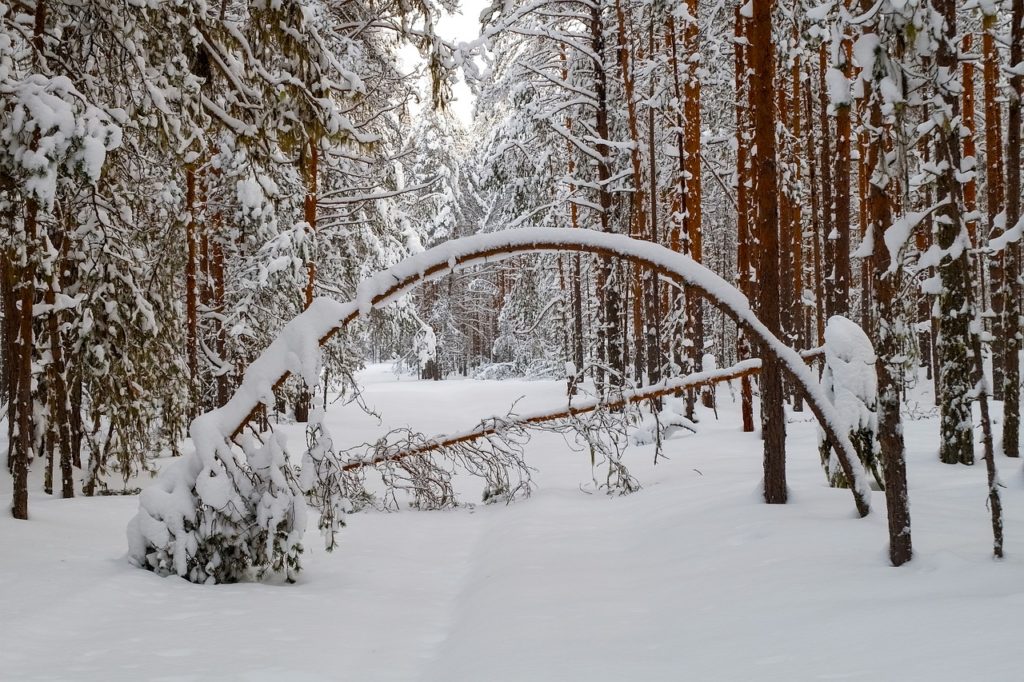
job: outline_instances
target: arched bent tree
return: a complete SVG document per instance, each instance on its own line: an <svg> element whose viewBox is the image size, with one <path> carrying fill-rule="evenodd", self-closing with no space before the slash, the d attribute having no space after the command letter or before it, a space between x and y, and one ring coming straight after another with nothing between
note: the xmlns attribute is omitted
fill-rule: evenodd
<svg viewBox="0 0 1024 682"><path fill-rule="evenodd" d="M761 356L775 359L803 395L836 451L860 517L869 513L870 490L864 470L837 414L798 352L781 343L754 315L745 296L722 278L690 258L659 245L618 235L578 229L523 228L453 240L415 255L360 283L356 300L345 303L318 297L305 311L288 323L274 342L247 368L240 385L228 403L195 419L189 428L195 450L165 469L141 495L139 512L129 526L129 556L134 564L165 574L173 573L196 582L219 581L225 576L219 569L226 561L265 566L267 571L297 568L301 536L305 526L299 485L291 479L279 444L272 439L258 445L242 437L244 428L262 404L273 404L273 391L294 373L311 386L320 381L320 346L355 319L400 297L417 285L467 267L533 252L580 252L631 261L697 293L731 317L759 347ZM240 444L248 460L248 470L239 464L232 443Z"/></svg>

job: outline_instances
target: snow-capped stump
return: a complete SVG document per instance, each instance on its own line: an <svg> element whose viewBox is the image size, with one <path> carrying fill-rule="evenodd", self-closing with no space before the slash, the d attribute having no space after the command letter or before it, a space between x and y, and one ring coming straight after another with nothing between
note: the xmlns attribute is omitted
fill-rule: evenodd
<svg viewBox="0 0 1024 682"><path fill-rule="evenodd" d="M877 420L877 380L875 368L876 356L870 340L860 326L845 317L837 315L828 320L825 330L825 366L822 378L822 386L827 398L835 407L841 421L841 426L848 435L865 468L870 471L879 487L883 486L878 464ZM849 485L825 433L820 432L820 453L828 481L832 487L847 488Z"/></svg>

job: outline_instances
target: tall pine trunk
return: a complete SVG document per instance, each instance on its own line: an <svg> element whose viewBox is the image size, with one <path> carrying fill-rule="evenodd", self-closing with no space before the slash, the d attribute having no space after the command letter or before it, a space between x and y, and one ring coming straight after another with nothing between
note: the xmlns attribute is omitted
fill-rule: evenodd
<svg viewBox="0 0 1024 682"><path fill-rule="evenodd" d="M318 148L316 139L311 139L304 144L300 158L300 163L306 187L306 192L304 200L304 220L309 225L310 233L308 238L313 240L317 227L318 172ZM310 388L303 382L294 407L294 415L297 422L304 423L308 421L311 402ZM311 305L314 297L316 276L316 262L313 254L309 254L306 262L307 280L304 292L304 301L306 309Z"/></svg>
<svg viewBox="0 0 1024 682"><path fill-rule="evenodd" d="M873 286L878 324L875 345L878 401L877 405L879 456L883 466L888 521L890 562L896 567L904 564L912 558L912 543L903 433L900 410L900 381L903 373L899 335L906 327L897 298L900 289L899 274L901 270L892 263L892 255L882 236L893 222L893 201L889 192L899 182L891 171L885 152L887 137L895 126L904 125L899 115L894 122L886 121L883 112L884 100L879 90L883 80L890 77L884 35L880 35L882 47L876 55L875 69L865 80L871 83L869 102L870 139L867 146L868 154L861 167L871 174L866 191L866 216L874 245L871 261L873 268Z"/></svg>
<svg viewBox="0 0 1024 682"><path fill-rule="evenodd" d="M940 324L938 346L938 355L941 368L940 431L940 461L947 463L974 464L971 392L974 387L970 329L971 324L969 246L966 240L963 212L963 196L958 174L961 164L959 114L959 92L956 82L959 69L956 36L956 9L954 0L936 0L935 6L943 19L943 28L936 38L938 45L936 56L936 93L942 104L933 110L933 120L937 122L936 141L936 159L942 169L936 180L936 198L942 205L935 211L937 241L944 254L939 264L942 287L939 297Z"/></svg>
<svg viewBox="0 0 1024 682"><path fill-rule="evenodd" d="M1004 208L1004 176L1002 142L1002 113L997 90L999 75L998 53L994 33L997 26L997 14L985 14L982 19L983 39L983 79L985 134L985 174L987 231L989 240L997 235L997 218ZM1004 254L1000 253L992 256L989 261L989 280L991 284L990 306L993 314L991 352L993 383L993 395L996 400L1003 400L1004 382L1003 369L1005 358L1005 336L1002 318L1006 284L1003 271Z"/></svg>
<svg viewBox="0 0 1024 682"><path fill-rule="evenodd" d="M775 73L775 52L772 31L772 16L773 0L752 0L753 16L750 26L751 103L753 109L755 132L754 174L757 179L756 202L756 228L759 250L758 313L761 320L774 335L780 336L779 289L779 224L777 162L776 158ZM764 496L767 503L785 503L787 499L785 460L785 440L786 434L781 367L771 353L765 353L761 379L762 418L764 454Z"/></svg>
<svg viewBox="0 0 1024 682"><path fill-rule="evenodd" d="M1010 457L1019 457L1020 419L1020 371L1019 354L1021 346L1021 328L1019 308L1021 303L1021 287L1019 281L1021 274L1020 244L1007 245L1005 260L1006 297L1004 302L1003 331L1006 342L1004 360L1004 421L1002 443L1003 454ZM1020 219L1021 183L1021 102L1023 79L1018 68L1024 59L1024 40L1022 36L1024 17L1024 0L1013 0L1012 5L1010 64L1018 67L1009 80L1008 129L1006 163L1006 225L1008 229L1015 227Z"/></svg>
<svg viewBox="0 0 1024 682"><path fill-rule="evenodd" d="M737 286L748 299L752 299L751 227L750 223L749 190L751 169L750 160L750 141L748 137L747 112L746 104L749 86L749 80L747 76L746 47L747 34L746 22L738 6L735 11L735 99L737 154ZM741 378L741 408L743 432L754 432L752 383L747 375ZM749 355L749 343L743 332L738 331L737 353L742 360Z"/></svg>
<svg viewBox="0 0 1024 682"><path fill-rule="evenodd" d="M190 163L186 167L186 209L188 213L188 221L186 227L186 250L187 256L185 274L186 322L186 351L189 380L189 418L195 417L200 403L198 351L199 352L197 268L198 255L196 208L196 179L195 164Z"/></svg>
<svg viewBox="0 0 1024 682"><path fill-rule="evenodd" d="M826 304L826 316L839 315L848 316L850 311L851 251L850 236L851 202L850 198L851 176L851 142L852 130L850 101L836 107L836 148L833 173L834 183L834 243L832 280L827 291L831 305ZM839 50L839 69L848 80L851 75L851 40L844 34Z"/></svg>

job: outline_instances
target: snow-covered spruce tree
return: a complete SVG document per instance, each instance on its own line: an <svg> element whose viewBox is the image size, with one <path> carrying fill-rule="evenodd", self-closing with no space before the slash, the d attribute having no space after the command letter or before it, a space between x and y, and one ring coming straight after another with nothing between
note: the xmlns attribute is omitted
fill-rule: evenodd
<svg viewBox="0 0 1024 682"><path fill-rule="evenodd" d="M876 356L870 340L857 324L842 316L833 316L828 321L825 331L825 362L821 380L826 396L836 408L866 470L871 473L880 487L884 487L878 463L878 446L877 385L875 371ZM828 481L831 487L849 487L830 443L822 439L819 448Z"/></svg>

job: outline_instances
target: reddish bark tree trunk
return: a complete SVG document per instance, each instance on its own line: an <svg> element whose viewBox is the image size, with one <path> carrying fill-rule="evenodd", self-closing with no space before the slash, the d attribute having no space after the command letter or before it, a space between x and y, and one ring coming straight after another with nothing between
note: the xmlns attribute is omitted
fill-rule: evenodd
<svg viewBox="0 0 1024 682"><path fill-rule="evenodd" d="M850 189L851 183L850 169L851 163L851 108L848 104L837 107L836 116L836 153L834 161L834 185L835 189L834 202L835 209L834 226L836 237L834 246L833 279L829 288L831 308L826 304L827 316L838 315L849 316L850 310L849 300L851 275L850 223L851 215ZM851 43L848 37L844 36L841 44L839 68L848 80L851 75Z"/></svg>
<svg viewBox="0 0 1024 682"><path fill-rule="evenodd" d="M306 186L306 194L304 200L304 218L310 229L309 239L314 237L317 227L318 164L318 151L317 142L311 139L307 142L308 148L304 145L300 158L300 162ZM300 389L294 408L295 420L300 423L308 422L311 399L310 388L303 383ZM312 253L306 261L307 279L304 295L306 307L310 306L314 298L316 273L316 263Z"/></svg>
<svg viewBox="0 0 1024 682"><path fill-rule="evenodd" d="M1021 320L1019 310L1021 302L1021 287L1019 281L1021 274L1020 244L1012 244L1007 247L1005 260L1006 298L1004 302L1003 331L1006 341L1004 361L1004 422L1002 450L1007 457L1019 457L1020 419L1020 372L1019 353L1021 346ZM1016 225L1020 218L1021 186L1021 102L1024 79L1020 74L1019 67L1009 79L1008 129L1006 163L1006 225L1008 229ZM1024 0L1012 0L1010 64L1018 68L1024 59L1024 39L1022 35L1024 19Z"/></svg>
<svg viewBox="0 0 1024 682"><path fill-rule="evenodd" d="M198 257L196 207L196 187L195 164L188 164L186 168L186 208L188 212L188 222L186 226L187 259L185 272L186 302L186 351L189 374L189 389L191 397L189 404L189 418L195 418L200 402L199 397L199 374L198 351L199 342L198 321L197 261Z"/></svg>
<svg viewBox="0 0 1024 682"><path fill-rule="evenodd" d="M883 58L879 54L874 73L867 76L871 138L866 147L868 155L860 167L874 178L866 187L866 216L875 246L871 259L878 326L875 344L878 400L878 431L879 453L883 468L888 520L890 561L895 567L904 564L913 557L904 443L900 411L900 382L901 374L899 334L904 326L897 300L899 288L899 268L891 269L891 251L882 245L884 231L893 223L893 201L889 193L898 182L884 162L885 146L892 127L883 117L883 98L878 90L879 84L888 74ZM898 118L896 125L903 125Z"/></svg>
<svg viewBox="0 0 1024 682"><path fill-rule="evenodd" d="M753 0L753 17L750 27L750 62L753 74L751 93L755 130L754 174L757 178L757 231L760 254L759 280L758 284L759 316L768 329L778 336L780 332L779 295L779 222L776 149L775 82L775 52L772 31L772 16L773 0ZM781 368L776 359L766 358L762 373L761 389L764 448L764 496L767 503L785 503L787 499L785 460L785 439L786 435Z"/></svg>
<svg viewBox="0 0 1024 682"><path fill-rule="evenodd" d="M738 289L752 301L749 208L748 188L750 171L749 161L750 147L747 131L746 101L748 86L746 54L746 22L738 6L735 11L735 77L736 81L735 96L737 151L737 259ZM741 407L743 432L754 432L752 379L745 376L741 380ZM737 353L741 358L749 355L749 344L741 330L738 334Z"/></svg>
<svg viewBox="0 0 1024 682"><path fill-rule="evenodd" d="M986 209L988 238L997 237L996 218L1004 210L1004 174L1002 144L1002 118L1001 105L998 101L999 58L994 35L997 25L997 14L983 16L983 79L985 130L985 151ZM989 259L989 281L991 286L990 305L993 314L991 352L993 379L993 398L1002 401L1004 393L1003 367L1005 358L1005 334L1003 330L1002 317L1006 283L1004 276L1004 254L999 253Z"/></svg>

